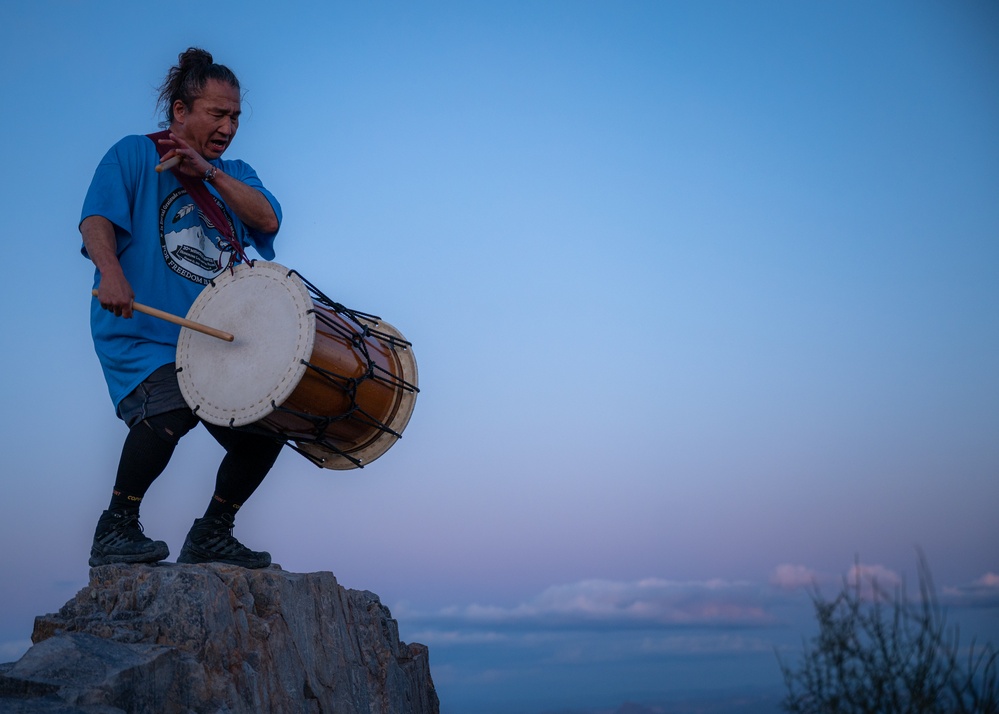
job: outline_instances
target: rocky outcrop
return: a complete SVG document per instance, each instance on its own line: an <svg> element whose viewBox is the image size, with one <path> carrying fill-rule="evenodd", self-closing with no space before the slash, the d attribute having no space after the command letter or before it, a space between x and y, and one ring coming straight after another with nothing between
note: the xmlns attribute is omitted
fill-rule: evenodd
<svg viewBox="0 0 999 714"><path fill-rule="evenodd" d="M18 662L0 666L0 712L80 712L110 714L119 712L194 713L236 713L436 714L440 708L430 673L428 650L422 645L401 643L396 622L372 592L343 589L331 573L294 574L274 566L259 571L218 564L192 565L159 564L154 566L112 565L92 568L89 583L57 613L35 618L34 645Z"/></svg>

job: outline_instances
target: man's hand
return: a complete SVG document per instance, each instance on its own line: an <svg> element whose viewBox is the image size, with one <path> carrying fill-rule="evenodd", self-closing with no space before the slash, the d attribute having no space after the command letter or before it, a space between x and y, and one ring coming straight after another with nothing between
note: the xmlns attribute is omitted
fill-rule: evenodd
<svg viewBox="0 0 999 714"><path fill-rule="evenodd" d="M160 139L158 143L171 149L161 157L161 162L165 162L174 157L180 159L180 163L175 166L175 170L189 176L201 179L212 166L202 155L188 145L183 139L171 132L168 139Z"/></svg>
<svg viewBox="0 0 999 714"><path fill-rule="evenodd" d="M132 305L134 293L122 270L116 251L116 239L113 225L107 219L100 216L89 216L81 224L80 229L84 245L88 254L100 273L101 279L98 288L98 299L102 307L118 316L129 318L133 316Z"/></svg>
<svg viewBox="0 0 999 714"><path fill-rule="evenodd" d="M128 281L120 272L119 277L113 278L103 274L98 289L98 300L104 309L112 312L117 316L128 318L133 316L132 304L134 300L134 293Z"/></svg>

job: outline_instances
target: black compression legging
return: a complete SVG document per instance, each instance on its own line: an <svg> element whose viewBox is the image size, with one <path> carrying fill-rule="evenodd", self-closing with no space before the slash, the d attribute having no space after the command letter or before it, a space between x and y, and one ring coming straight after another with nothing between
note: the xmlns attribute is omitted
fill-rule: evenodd
<svg viewBox="0 0 999 714"><path fill-rule="evenodd" d="M129 501L137 505L153 482L165 469L179 440L200 421L189 410L176 410L142 420L131 428L123 446L116 479L112 505L124 505ZM202 422L208 431L226 451L217 473L213 503L227 504L234 509L245 502L260 484L273 465L283 445L281 441Z"/></svg>

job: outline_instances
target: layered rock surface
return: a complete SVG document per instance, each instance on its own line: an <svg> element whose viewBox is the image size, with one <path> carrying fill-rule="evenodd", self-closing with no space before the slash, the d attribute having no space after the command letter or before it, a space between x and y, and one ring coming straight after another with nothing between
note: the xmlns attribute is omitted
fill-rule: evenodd
<svg viewBox="0 0 999 714"><path fill-rule="evenodd" d="M57 613L36 618L32 648L17 662L0 666L0 712L79 712L109 714L119 712L236 713L436 714L440 708L430 673L427 647L402 643L390 612L372 592L343 589L331 573L295 574L276 567L255 571L221 564L201 565L160 564L155 566L113 565L92 568L89 583Z"/></svg>

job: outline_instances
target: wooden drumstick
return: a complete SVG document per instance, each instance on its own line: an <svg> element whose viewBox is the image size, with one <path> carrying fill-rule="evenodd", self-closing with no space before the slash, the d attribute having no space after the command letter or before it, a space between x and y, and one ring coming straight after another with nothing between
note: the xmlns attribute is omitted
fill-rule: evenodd
<svg viewBox="0 0 999 714"><path fill-rule="evenodd" d="M175 156L159 164L155 168L156 172L162 172L170 169L180 163L183 157L182 155L175 155Z"/></svg>
<svg viewBox="0 0 999 714"><path fill-rule="evenodd" d="M172 314L164 311L135 302L132 305L133 310L155 317L228 342L233 342L235 337L231 334ZM97 298L98 291L94 288L92 295Z"/></svg>

